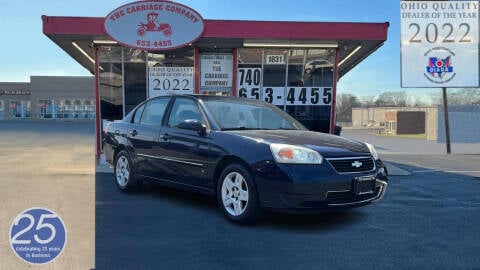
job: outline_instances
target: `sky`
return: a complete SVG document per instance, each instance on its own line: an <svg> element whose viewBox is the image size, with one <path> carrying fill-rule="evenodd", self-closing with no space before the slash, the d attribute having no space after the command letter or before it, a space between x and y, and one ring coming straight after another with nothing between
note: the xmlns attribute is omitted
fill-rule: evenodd
<svg viewBox="0 0 480 270"><path fill-rule="evenodd" d="M349 22L389 22L388 37L384 45L339 80L337 93L350 93L359 96L371 96L387 91L405 91L410 95L429 101L429 92L442 91L438 89L401 89L400 84L400 9L399 0L328 0L270 0L266 1L252 0L176 0L196 10L206 19L268 20L279 21ZM0 44L0 82L29 82L31 76L47 75L52 76L87 76L91 74L42 33L41 15L56 16L102 17L119 6L135 1L93 0L59 0L29 1L21 0L11 1L0 0L0 30L3 35Z"/></svg>

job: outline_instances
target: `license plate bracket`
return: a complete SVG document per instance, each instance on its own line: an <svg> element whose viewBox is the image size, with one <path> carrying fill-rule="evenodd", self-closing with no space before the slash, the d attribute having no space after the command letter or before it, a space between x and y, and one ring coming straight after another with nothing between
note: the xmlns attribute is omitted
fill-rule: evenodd
<svg viewBox="0 0 480 270"><path fill-rule="evenodd" d="M357 195L362 195L373 194L375 191L375 184L376 184L374 176L363 176L361 177L355 177L354 182L354 193Z"/></svg>

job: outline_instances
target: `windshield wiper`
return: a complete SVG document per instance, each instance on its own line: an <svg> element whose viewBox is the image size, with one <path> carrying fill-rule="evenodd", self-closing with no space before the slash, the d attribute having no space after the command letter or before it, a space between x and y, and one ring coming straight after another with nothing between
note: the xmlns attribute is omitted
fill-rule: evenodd
<svg viewBox="0 0 480 270"><path fill-rule="evenodd" d="M275 129L284 130L299 130L295 128L289 128L279 127Z"/></svg>
<svg viewBox="0 0 480 270"><path fill-rule="evenodd" d="M297 130L299 129L293 128L288 128L278 127L276 128L261 128L264 130Z"/></svg>
<svg viewBox="0 0 480 270"><path fill-rule="evenodd" d="M223 131L234 130L297 130L299 129L293 128L285 128L281 127L275 128L256 128L241 126L237 127L233 127L225 128L220 129Z"/></svg>
<svg viewBox="0 0 480 270"><path fill-rule="evenodd" d="M298 128L286 128L282 127L274 128L259 128L247 127L241 126L239 127L234 127L222 128L222 130L298 130Z"/></svg>

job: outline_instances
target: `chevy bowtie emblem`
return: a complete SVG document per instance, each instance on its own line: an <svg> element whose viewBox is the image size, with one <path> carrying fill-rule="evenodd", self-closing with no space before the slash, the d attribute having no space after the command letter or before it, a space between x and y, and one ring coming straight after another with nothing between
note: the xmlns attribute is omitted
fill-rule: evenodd
<svg viewBox="0 0 480 270"><path fill-rule="evenodd" d="M351 163L352 167L360 168L361 167L363 163L358 161L353 162L352 165Z"/></svg>

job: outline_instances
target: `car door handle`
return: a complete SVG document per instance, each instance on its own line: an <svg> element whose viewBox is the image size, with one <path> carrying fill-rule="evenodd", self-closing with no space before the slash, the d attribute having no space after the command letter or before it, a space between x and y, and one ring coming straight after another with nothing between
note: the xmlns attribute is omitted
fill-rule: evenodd
<svg viewBox="0 0 480 270"><path fill-rule="evenodd" d="M136 136L138 133L135 129L129 132L129 134L133 136Z"/></svg>
<svg viewBox="0 0 480 270"><path fill-rule="evenodd" d="M160 137L165 141L169 140L170 138L171 140L171 136L169 134L165 134Z"/></svg>

